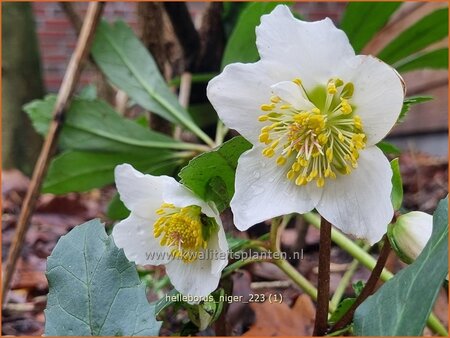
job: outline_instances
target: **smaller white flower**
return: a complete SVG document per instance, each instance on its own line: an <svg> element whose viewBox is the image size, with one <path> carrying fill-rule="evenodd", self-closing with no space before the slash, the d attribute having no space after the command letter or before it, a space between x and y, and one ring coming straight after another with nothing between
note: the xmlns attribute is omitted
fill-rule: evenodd
<svg viewBox="0 0 450 338"><path fill-rule="evenodd" d="M165 265L167 274L175 288L182 294L197 297L205 297L217 288L223 268L227 265L228 246L219 214L215 206L202 201L189 190L171 177L144 175L128 164L123 164L116 167L115 172L116 185L122 201L131 212L130 216L115 226L112 235L117 246L123 249L127 258L139 265Z"/></svg>
<svg viewBox="0 0 450 338"><path fill-rule="evenodd" d="M425 212L414 211L403 215L398 218L396 223L390 225L388 231L388 236L392 246L397 253L400 259L406 263L412 263L421 253L432 235L433 223L433 217Z"/></svg>

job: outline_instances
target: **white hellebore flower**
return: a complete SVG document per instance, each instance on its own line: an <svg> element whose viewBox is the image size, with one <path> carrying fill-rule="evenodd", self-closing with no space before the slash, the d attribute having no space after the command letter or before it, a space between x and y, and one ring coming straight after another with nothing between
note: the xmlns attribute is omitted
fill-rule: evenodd
<svg viewBox="0 0 450 338"><path fill-rule="evenodd" d="M129 260L141 265L165 265L167 273L173 285L180 293L194 297L205 297L217 288L223 268L227 265L228 245L219 215L215 207L201 200L185 187L177 182L173 177L145 175L136 170L130 164L123 164L116 167L115 172L116 185L122 201L131 212L130 216L116 225L113 229L112 235L117 246L123 249L126 256Z"/></svg>
<svg viewBox="0 0 450 338"><path fill-rule="evenodd" d="M395 223L390 225L388 231L388 236L392 246L404 263L411 263L420 255L430 238L431 238L433 226L433 217L426 213L418 211L414 211L400 216Z"/></svg>
<svg viewBox="0 0 450 338"><path fill-rule="evenodd" d="M208 96L223 122L229 127L236 130L253 144L253 148L239 158L236 176L236 191L231 203L236 226L242 231L266 219L294 212L305 213L315 208L323 217L343 231L375 243L382 237L393 215L393 208L390 200L392 172L388 160L375 145L388 133L395 123L401 110L404 97L403 81L394 69L372 56L356 56L344 32L336 28L330 19L314 22L305 22L295 19L286 5L279 5L268 15L262 16L261 23L256 29L256 42L261 60L250 64L235 63L227 66L220 75L209 82Z"/></svg>

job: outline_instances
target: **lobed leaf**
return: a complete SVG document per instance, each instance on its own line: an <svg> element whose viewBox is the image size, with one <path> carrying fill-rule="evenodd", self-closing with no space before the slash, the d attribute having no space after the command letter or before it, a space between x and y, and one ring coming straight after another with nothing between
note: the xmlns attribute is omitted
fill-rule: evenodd
<svg viewBox="0 0 450 338"><path fill-rule="evenodd" d="M148 303L144 285L141 285L135 266L127 260L123 252L116 247L111 236L107 236L103 224L96 220L92 220L76 227L66 235L61 237L48 260L46 273L49 283L49 291L47 305L45 312L46 319L45 330L45 336L65 336L69 335L88 336L150 336L158 335L161 324L155 320L155 307Z"/></svg>
<svg viewBox="0 0 450 338"><path fill-rule="evenodd" d="M179 174L182 183L189 188L201 198L207 201L214 201L220 212L228 206L234 192L234 185L235 173L238 159L243 152L251 148L251 144L240 136L228 141L218 148L212 151L204 153L191 160L188 165L183 168Z"/></svg>

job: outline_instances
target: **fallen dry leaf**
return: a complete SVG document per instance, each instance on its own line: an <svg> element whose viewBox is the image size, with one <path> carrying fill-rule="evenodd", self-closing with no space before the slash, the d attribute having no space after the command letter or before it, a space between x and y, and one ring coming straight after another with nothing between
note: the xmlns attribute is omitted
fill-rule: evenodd
<svg viewBox="0 0 450 338"><path fill-rule="evenodd" d="M255 322L243 336L303 336L312 334L315 314L315 308L309 296L303 294L298 297L292 309L284 303L271 303L267 302L261 303L252 303L250 306L255 312L256 317Z"/></svg>

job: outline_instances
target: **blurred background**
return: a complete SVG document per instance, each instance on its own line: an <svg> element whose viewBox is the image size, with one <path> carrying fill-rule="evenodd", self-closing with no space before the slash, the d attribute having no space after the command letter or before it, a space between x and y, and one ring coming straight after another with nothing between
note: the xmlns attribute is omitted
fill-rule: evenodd
<svg viewBox="0 0 450 338"><path fill-rule="evenodd" d="M46 2L28 3L3 3L2 8L2 207L2 261L6 257L14 232L15 224L29 181L29 177L42 144L41 138L34 130L22 106L49 93L57 93L74 47L87 4ZM112 2L105 5L104 16L109 22L120 19L129 24L152 53L162 73L167 80L177 77L185 70L202 73L218 72L224 47L243 4L202 3L198 2L161 4L155 3ZM3 312L2 335L39 335L43 333L45 303L48 286L44 273L46 261L58 239L74 226L92 218L99 217L112 224L107 214L108 204L115 192L112 186L81 193L70 193L62 195L44 194L40 197L31 225L13 283L11 297ZM388 139L402 150L400 161L405 193L404 208L433 212L438 200L447 194L448 174L448 70L426 70L413 71L402 74L406 82L407 96L428 95L433 97L432 101L413 106L406 120L394 128ZM366 48L374 54L401 32L421 17L440 7L446 7L446 3L409 2L403 4ZM122 94L110 86L91 62L83 72L78 88L79 92L94 91L126 116L134 117L142 114L142 110L126 103ZM329 16L338 26L347 3L319 2L315 3L297 3L292 7L306 20L318 20ZM252 281L263 281L281 277L267 267L260 265L240 282L243 289ZM186 50L198 48L198 41L208 36L216 36L209 41L212 45L201 51L194 60L185 57ZM298 228L287 229L282 243L286 249L297 246ZM314 253L298 268L313 281L317 272L314 268ZM318 234L311 228L303 244L313 250L318 241ZM205 101L204 86L193 87L191 102ZM447 303L444 295L437 301L443 310L438 315L447 323ZM239 334L244 332L254 316L242 310L250 318L234 331ZM432 45L431 49L449 47L446 37ZM152 127L161 131L165 129L164 121L154 118ZM335 264L346 264L348 257L336 254ZM333 278L338 281L343 272L338 267ZM292 287L285 292L300 292ZM366 272L360 271L359 278L366 276ZM195 29L194 34L189 24L190 19ZM243 313L235 311L234 316L239 317Z"/></svg>

